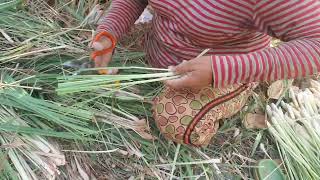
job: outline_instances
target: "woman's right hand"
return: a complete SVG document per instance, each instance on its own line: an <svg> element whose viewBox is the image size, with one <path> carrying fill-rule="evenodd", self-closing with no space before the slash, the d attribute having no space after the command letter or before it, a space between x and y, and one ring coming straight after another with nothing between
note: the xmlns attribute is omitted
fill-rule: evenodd
<svg viewBox="0 0 320 180"><path fill-rule="evenodd" d="M112 59L113 51L109 52L100 56L97 56L93 59L95 63L95 68L98 68L107 67L110 62ZM112 42L109 38L105 37L102 37L99 41L95 42L92 43L91 46L95 51L101 51L112 46Z"/></svg>
<svg viewBox="0 0 320 180"><path fill-rule="evenodd" d="M116 43L116 40L113 35L107 32L102 32L98 34L97 34L93 41L92 40L91 46L94 50L93 54L92 55L92 60L93 58L95 64L95 68L102 68L107 67L110 62L112 59L113 51L115 47ZM98 74L115 74L119 71L115 69L110 70L102 69L97 71L100 73Z"/></svg>

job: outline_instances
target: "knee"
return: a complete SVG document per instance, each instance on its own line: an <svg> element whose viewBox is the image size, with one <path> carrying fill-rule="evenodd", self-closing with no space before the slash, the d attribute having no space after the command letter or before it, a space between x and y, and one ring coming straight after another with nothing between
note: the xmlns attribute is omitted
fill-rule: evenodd
<svg viewBox="0 0 320 180"><path fill-rule="evenodd" d="M153 112L154 119L157 126L165 138L180 144L184 144L196 146L205 146L209 144L213 136L216 134L219 127L219 121L220 119L229 117L237 113L244 105L248 97L248 88L241 85L223 89L213 89L209 86L198 91L185 90L181 91L177 91L167 88L158 96L154 99Z"/></svg>

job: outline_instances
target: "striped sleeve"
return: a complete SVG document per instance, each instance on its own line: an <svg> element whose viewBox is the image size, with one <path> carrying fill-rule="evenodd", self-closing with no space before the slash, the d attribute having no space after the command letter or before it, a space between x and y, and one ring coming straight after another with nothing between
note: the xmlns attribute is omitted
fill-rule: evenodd
<svg viewBox="0 0 320 180"><path fill-rule="evenodd" d="M135 22L139 17L147 6L148 2L147 0L113 0L111 4L110 8L107 14L102 20L99 24L98 29L97 27L97 32L106 31L112 34L118 39L120 39L124 34L128 32L130 28Z"/></svg>
<svg viewBox="0 0 320 180"><path fill-rule="evenodd" d="M247 54L226 56L212 56L212 64L214 76L214 87L221 87L237 83L244 83L258 81L271 81L281 79L286 79L309 76L320 72L320 0L292 0L288 1L278 0L256 0L254 16L252 19L252 23L257 31L265 33L273 37L281 39L283 42L280 46L273 48L268 48Z"/></svg>

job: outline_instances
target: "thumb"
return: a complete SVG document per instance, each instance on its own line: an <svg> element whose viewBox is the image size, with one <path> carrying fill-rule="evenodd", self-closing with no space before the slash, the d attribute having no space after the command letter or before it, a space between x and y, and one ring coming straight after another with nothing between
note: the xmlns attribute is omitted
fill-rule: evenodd
<svg viewBox="0 0 320 180"><path fill-rule="evenodd" d="M94 41L91 46L97 51L100 51L104 49L112 46L112 42L109 38L103 37L98 41Z"/></svg>
<svg viewBox="0 0 320 180"><path fill-rule="evenodd" d="M183 61L182 63L176 66L171 68L173 72L175 72L177 74L183 74L193 71L193 65L191 64L194 64L190 61Z"/></svg>
<svg viewBox="0 0 320 180"><path fill-rule="evenodd" d="M93 42L92 44L92 48L97 51L100 51L104 49L104 47L102 43L98 42Z"/></svg>

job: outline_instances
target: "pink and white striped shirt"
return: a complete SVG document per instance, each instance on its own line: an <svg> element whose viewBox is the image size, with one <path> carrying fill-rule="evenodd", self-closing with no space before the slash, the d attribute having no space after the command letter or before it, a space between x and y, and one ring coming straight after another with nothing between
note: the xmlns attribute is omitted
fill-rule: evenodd
<svg viewBox="0 0 320 180"><path fill-rule="evenodd" d="M107 31L114 34L118 39L129 30L148 4L154 9L155 15L152 24L152 30L147 34L146 51L152 65L156 67L166 67L170 65L176 65L185 60L193 59L205 49L209 48L213 49L209 53L212 57L215 87L221 87L232 84L259 81L266 81L312 75L320 71L320 0L314 0L148 0L113 0L109 13L98 27L99 31ZM270 48L270 43L272 36L285 42L276 48Z"/></svg>

